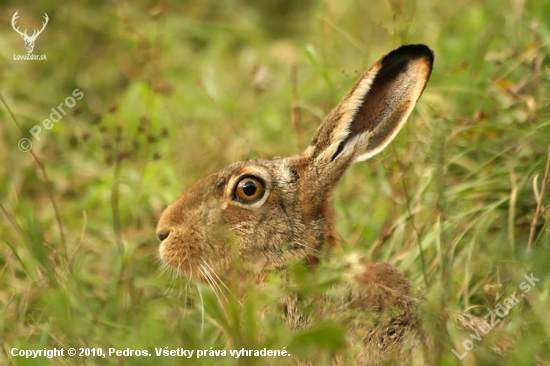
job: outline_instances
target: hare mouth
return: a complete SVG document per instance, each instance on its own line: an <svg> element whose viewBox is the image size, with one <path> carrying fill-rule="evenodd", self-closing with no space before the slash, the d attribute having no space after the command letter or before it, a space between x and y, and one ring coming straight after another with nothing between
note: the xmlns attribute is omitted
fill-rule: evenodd
<svg viewBox="0 0 550 366"><path fill-rule="evenodd" d="M175 269L179 272L188 277L199 279L204 279L203 271L200 265L201 262L200 257L197 253L193 253L189 248L183 248L180 246L167 244L164 240L159 249L160 259L167 264ZM207 264L203 264L204 267Z"/></svg>
<svg viewBox="0 0 550 366"><path fill-rule="evenodd" d="M197 280L205 280L205 265L201 265L194 261L188 260L185 256L181 257L182 256L173 255L173 259L165 259L161 256L162 260L171 267L175 269L177 272L186 277Z"/></svg>

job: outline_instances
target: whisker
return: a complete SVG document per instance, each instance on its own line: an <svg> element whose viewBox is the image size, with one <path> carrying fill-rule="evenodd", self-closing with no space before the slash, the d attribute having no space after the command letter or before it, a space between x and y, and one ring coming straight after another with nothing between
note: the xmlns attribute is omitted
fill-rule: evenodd
<svg viewBox="0 0 550 366"><path fill-rule="evenodd" d="M163 261L162 263L161 261L160 267L157 268L158 272L157 279L164 275L168 270L168 264Z"/></svg>
<svg viewBox="0 0 550 366"><path fill-rule="evenodd" d="M191 290L191 280L193 273L192 268L190 262L187 262L187 263L189 267L190 275L188 278L187 284L187 288L188 288L190 292ZM187 301L186 302L185 300L184 314L186 313L187 305ZM187 300L187 289L186 290L186 300Z"/></svg>
<svg viewBox="0 0 550 366"><path fill-rule="evenodd" d="M187 307L188 291L189 289L190 291L190 280L188 277L186 280L185 289L184 306L184 315L185 317Z"/></svg>
<svg viewBox="0 0 550 366"><path fill-rule="evenodd" d="M199 296L201 300L201 326L200 333L201 339L202 339L204 332L204 322L205 316L204 307L204 303L201 290L199 285L198 284L196 285L199 293Z"/></svg>
<svg viewBox="0 0 550 366"><path fill-rule="evenodd" d="M300 246L305 248L314 253L319 254L321 253L321 251L317 249L315 249L310 246L306 244L300 243L294 243L294 245Z"/></svg>
<svg viewBox="0 0 550 366"><path fill-rule="evenodd" d="M186 256L178 261L177 270L177 276L181 278L183 276L182 273L181 268L183 263L186 259L187 257L187 253ZM180 285L179 289L178 298L179 300L181 297L181 289L182 285L183 285L181 281L179 281Z"/></svg>
<svg viewBox="0 0 550 366"><path fill-rule="evenodd" d="M218 294L219 285L218 287L217 284L214 283L213 278L207 269L201 264L200 263L201 271L201 272L206 279L213 291L217 294Z"/></svg>
<svg viewBox="0 0 550 366"><path fill-rule="evenodd" d="M217 292L215 288L212 285L210 277L205 273L203 268L199 268L199 272L204 278L207 282L209 286L214 292L216 295L217 297Z"/></svg>
<svg viewBox="0 0 550 366"><path fill-rule="evenodd" d="M183 285L183 281L179 281L180 285L179 287L178 300L181 299L182 290L184 283Z"/></svg>
<svg viewBox="0 0 550 366"><path fill-rule="evenodd" d="M169 288L170 292L169 296L172 297L172 294L173 290L175 287L179 271L178 270L174 270L174 268L171 268L172 275L172 279ZM175 257L176 257L177 253L175 251L172 257L169 262L172 262ZM179 270L179 266L178 264L178 268Z"/></svg>
<svg viewBox="0 0 550 366"><path fill-rule="evenodd" d="M201 272L204 276L210 287L213 291L221 307L222 303L219 296L219 292L221 292L221 290L211 275L203 265L199 265L201 266ZM225 297L223 293L221 295ZM227 302L227 297L226 300Z"/></svg>
<svg viewBox="0 0 550 366"><path fill-rule="evenodd" d="M215 281L218 288L220 292L226 301L227 302L229 302L223 291L219 285L216 283L218 282L226 288L229 294L234 296L234 294L232 292L219 277L208 263L203 258L203 262L206 267L208 267L210 273L214 275L217 280L218 281ZM239 302L240 305L242 306L243 305Z"/></svg>
<svg viewBox="0 0 550 366"><path fill-rule="evenodd" d="M169 274L170 278L170 283L167 288L163 295L164 296L170 296L169 293L172 285L174 281L173 267L168 267Z"/></svg>
<svg viewBox="0 0 550 366"><path fill-rule="evenodd" d="M215 280L206 268L202 265L200 265L201 267L201 272L205 277L210 287L213 291L218 301L218 302L226 320L230 320L225 310L225 308L219 296L220 292L228 304L228 300L222 290L216 282Z"/></svg>

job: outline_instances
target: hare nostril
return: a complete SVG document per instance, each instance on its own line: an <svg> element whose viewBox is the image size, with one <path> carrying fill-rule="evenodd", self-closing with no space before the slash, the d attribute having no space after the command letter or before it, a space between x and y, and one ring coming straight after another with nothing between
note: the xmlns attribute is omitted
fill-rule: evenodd
<svg viewBox="0 0 550 366"><path fill-rule="evenodd" d="M161 242L163 241L169 236L170 232L159 232L157 233L157 237Z"/></svg>

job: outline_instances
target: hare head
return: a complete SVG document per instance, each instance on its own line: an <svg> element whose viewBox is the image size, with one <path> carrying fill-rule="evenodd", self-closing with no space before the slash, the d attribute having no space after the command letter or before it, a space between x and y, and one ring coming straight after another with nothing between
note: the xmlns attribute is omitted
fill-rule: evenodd
<svg viewBox="0 0 550 366"><path fill-rule="evenodd" d="M333 190L346 169L353 163L365 160L380 152L389 144L404 124L422 93L430 75L434 57L432 51L424 45L407 45L393 50L381 58L363 74L336 108L332 110L318 129L309 147L301 154L267 160L255 160L235 163L198 181L186 191L164 211L157 226L157 236L161 242L160 253L162 260L189 276L204 279L207 269L222 273L230 268L237 257L240 268L259 275L271 270L284 268L294 261L300 260L317 261L316 255L324 245L335 246L337 242L334 226L335 215L331 200Z"/></svg>

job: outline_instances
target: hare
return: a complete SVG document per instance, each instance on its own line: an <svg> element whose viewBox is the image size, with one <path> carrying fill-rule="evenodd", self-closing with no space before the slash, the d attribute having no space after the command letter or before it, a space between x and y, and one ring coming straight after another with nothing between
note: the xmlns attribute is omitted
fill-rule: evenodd
<svg viewBox="0 0 550 366"><path fill-rule="evenodd" d="M210 269L219 274L229 270L235 254L239 257L240 269L254 277L261 283L266 274L273 270L281 271L297 261L304 261L313 266L321 259L318 254L322 249L338 246L338 238L334 227L335 215L331 200L334 188L348 167L353 163L363 161L382 151L392 140L403 126L428 82L434 59L433 53L426 45L404 45L383 56L363 74L335 109L330 112L315 134L309 147L300 154L288 157L277 157L270 160L255 160L235 163L198 181L185 192L163 212L157 227L161 259L186 275L201 280L208 280ZM371 263L357 258L350 266L350 295L332 307L343 311L347 307L355 307L352 312L385 314L376 323L350 320L349 339L361 348L355 357L356 364L379 364L390 354L401 359L410 359L414 349L419 350L424 341L415 311L418 300L410 294L412 285L402 273L386 263ZM299 328L308 322L294 312L296 299L288 299L285 318L291 327Z"/></svg>

